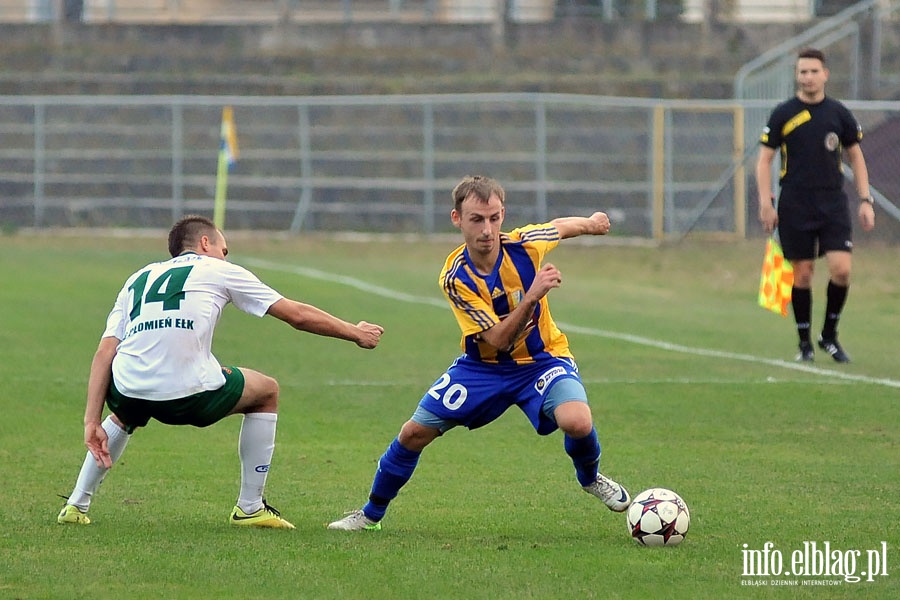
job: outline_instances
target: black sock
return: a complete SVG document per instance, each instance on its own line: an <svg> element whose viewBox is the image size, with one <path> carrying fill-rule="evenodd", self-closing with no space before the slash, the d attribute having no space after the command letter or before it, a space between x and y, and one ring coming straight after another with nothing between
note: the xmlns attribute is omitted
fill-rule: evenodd
<svg viewBox="0 0 900 600"><path fill-rule="evenodd" d="M827 295L826 310L822 333L823 339L834 340L837 335L837 327L840 316L848 294L849 286L840 286L829 280L827 288Z"/></svg>
<svg viewBox="0 0 900 600"><path fill-rule="evenodd" d="M792 287L792 307L797 328L798 335L801 343L811 343L810 336L811 309L812 301L811 289L807 288L802 288Z"/></svg>

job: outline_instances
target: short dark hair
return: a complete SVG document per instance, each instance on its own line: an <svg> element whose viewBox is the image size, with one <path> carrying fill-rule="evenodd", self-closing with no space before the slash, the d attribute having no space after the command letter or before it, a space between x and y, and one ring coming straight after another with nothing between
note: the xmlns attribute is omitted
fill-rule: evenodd
<svg viewBox="0 0 900 600"><path fill-rule="evenodd" d="M466 176L455 186L452 192L452 196L454 203L454 209L460 211L462 202L471 195L484 202L488 201L493 193L499 197L501 204L505 203L505 192L501 185L495 180L489 177L483 176Z"/></svg>
<svg viewBox="0 0 900 600"><path fill-rule="evenodd" d="M213 221L206 217L198 215L188 215L179 220L171 229L168 236L168 249L171 256L175 257L187 250L195 248L203 235L213 239L218 239L218 229Z"/></svg>
<svg viewBox="0 0 900 600"><path fill-rule="evenodd" d="M798 53L798 59L818 59L824 66L826 62L824 53L820 50L815 48L809 47L801 49Z"/></svg>

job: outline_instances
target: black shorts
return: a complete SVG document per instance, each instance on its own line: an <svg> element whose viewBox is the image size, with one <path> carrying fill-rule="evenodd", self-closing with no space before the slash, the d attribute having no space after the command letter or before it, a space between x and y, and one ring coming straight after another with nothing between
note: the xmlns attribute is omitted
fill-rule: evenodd
<svg viewBox="0 0 900 600"><path fill-rule="evenodd" d="M221 367L227 381L223 386L215 390L201 392L184 398L162 401L138 399L122 395L111 381L106 401L108 407L125 426L126 432L131 433L138 427L146 426L151 418L163 423L173 425L190 425L198 427L206 427L220 420L229 414L239 401L244 389L244 375L237 367Z"/></svg>
<svg viewBox="0 0 900 600"><path fill-rule="evenodd" d="M779 197L778 210L778 234L785 258L789 260L810 260L821 256L830 251L852 251L852 223L847 195L843 190L783 188Z"/></svg>

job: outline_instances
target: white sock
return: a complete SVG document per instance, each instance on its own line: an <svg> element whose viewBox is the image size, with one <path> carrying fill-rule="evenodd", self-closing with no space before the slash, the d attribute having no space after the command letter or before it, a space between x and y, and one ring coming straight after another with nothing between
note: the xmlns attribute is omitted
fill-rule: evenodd
<svg viewBox="0 0 900 600"><path fill-rule="evenodd" d="M241 463L241 488L237 506L248 515L261 509L263 505L263 494L269 468L274 451L277 413L250 413L244 415L239 440L239 455Z"/></svg>
<svg viewBox="0 0 900 600"><path fill-rule="evenodd" d="M75 506L83 512L87 512L94 494L103 480L109 469L99 467L90 452L87 452L73 491L66 503ZM120 458L131 436L122 429L112 420L111 416L107 416L101 425L108 436L108 447L113 465Z"/></svg>

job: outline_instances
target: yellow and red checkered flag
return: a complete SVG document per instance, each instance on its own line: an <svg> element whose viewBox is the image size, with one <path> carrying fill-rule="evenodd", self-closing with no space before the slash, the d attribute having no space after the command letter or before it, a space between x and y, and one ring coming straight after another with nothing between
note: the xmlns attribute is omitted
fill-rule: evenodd
<svg viewBox="0 0 900 600"><path fill-rule="evenodd" d="M759 305L775 313L779 313L783 316L787 316L790 302L794 278L793 268L789 261L785 260L780 244L771 236L767 241L760 281L758 301Z"/></svg>

